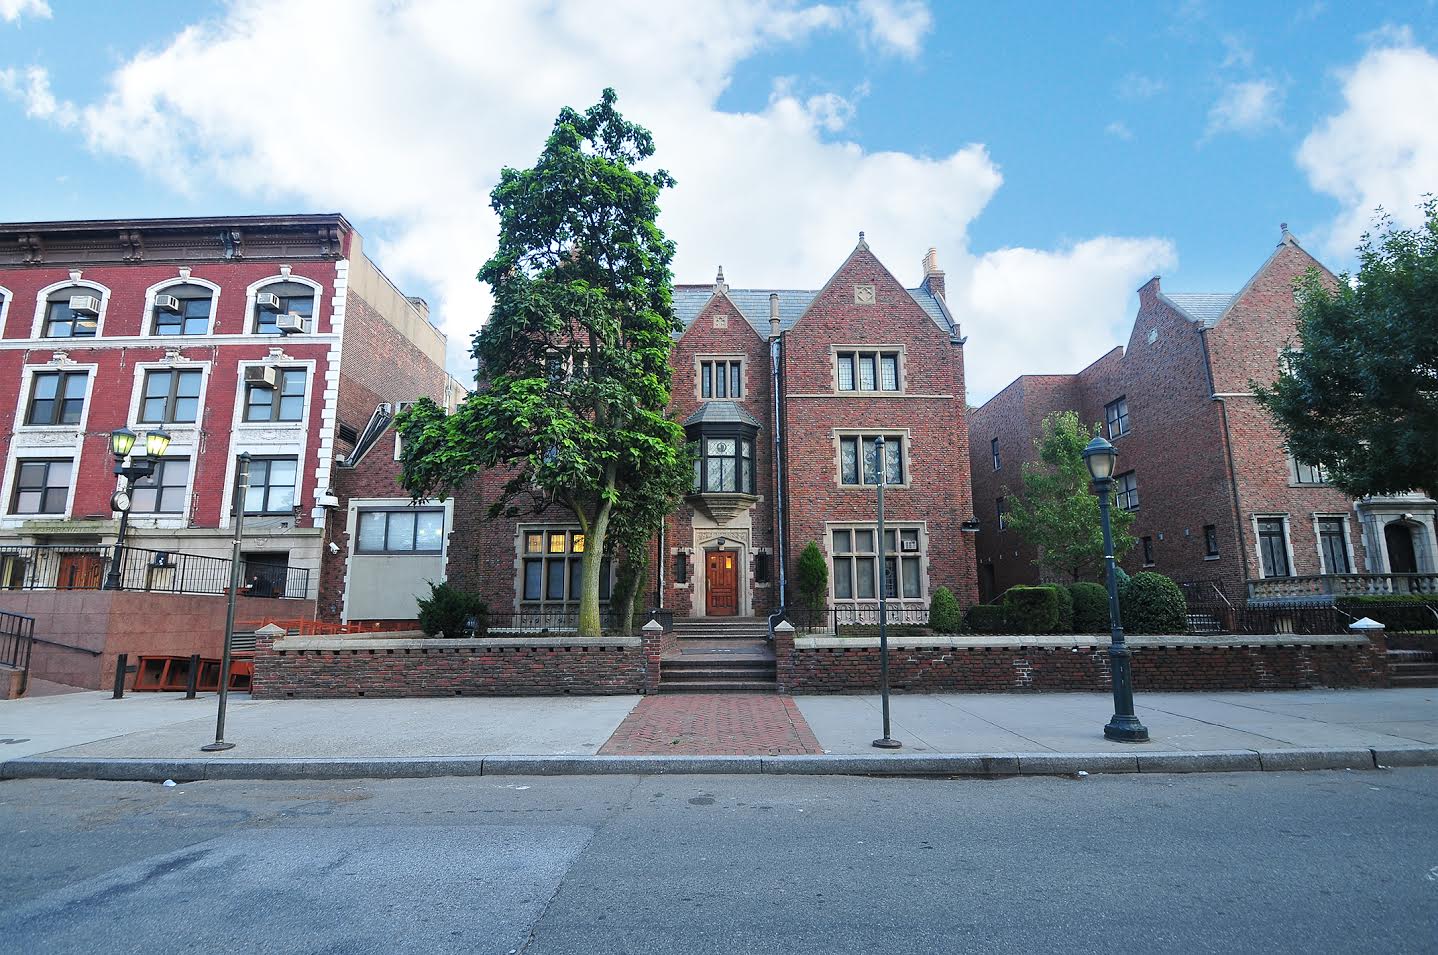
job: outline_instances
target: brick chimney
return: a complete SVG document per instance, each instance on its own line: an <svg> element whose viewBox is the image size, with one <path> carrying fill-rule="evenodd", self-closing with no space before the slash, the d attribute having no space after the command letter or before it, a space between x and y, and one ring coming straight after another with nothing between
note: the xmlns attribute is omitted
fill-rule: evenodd
<svg viewBox="0 0 1438 955"><path fill-rule="evenodd" d="M938 266L936 248L930 247L924 257L923 262L924 277L921 285L932 294L941 298L945 297L945 274Z"/></svg>

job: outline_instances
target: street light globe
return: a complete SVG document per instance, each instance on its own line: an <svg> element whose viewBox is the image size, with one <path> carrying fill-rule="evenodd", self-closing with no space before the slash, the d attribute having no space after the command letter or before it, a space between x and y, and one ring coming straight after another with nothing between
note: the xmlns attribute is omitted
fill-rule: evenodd
<svg viewBox="0 0 1438 955"><path fill-rule="evenodd" d="M125 426L111 432L110 437L111 450L116 459L120 460L129 455L137 439L137 435Z"/></svg>
<svg viewBox="0 0 1438 955"><path fill-rule="evenodd" d="M154 430L147 433L146 438L146 454L152 458L160 458L166 453L172 437L164 430Z"/></svg>
<svg viewBox="0 0 1438 955"><path fill-rule="evenodd" d="M1092 480L1096 483L1108 481L1112 478L1118 453L1116 448L1107 440L1101 436L1096 436L1085 448L1082 453Z"/></svg>

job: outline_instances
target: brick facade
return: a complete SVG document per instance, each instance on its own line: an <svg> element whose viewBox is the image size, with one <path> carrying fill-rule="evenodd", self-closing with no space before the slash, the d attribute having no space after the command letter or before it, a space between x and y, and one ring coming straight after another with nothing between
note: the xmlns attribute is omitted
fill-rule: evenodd
<svg viewBox="0 0 1438 955"><path fill-rule="evenodd" d="M712 286L679 285L675 291L676 312L683 326L672 353L672 413L700 449L716 434L753 441L753 485L734 494L693 494L666 522L661 540L655 539L645 604L659 603L679 616L705 616L728 608L711 606L706 557L731 558L736 571L735 616L765 615L783 604L781 577L791 581L799 552L813 540L832 558L831 524L873 526L875 487L841 484L840 435L902 435L904 480L887 491L887 520L918 531L919 552L906 552L923 566L907 585L918 588L898 602L922 610L936 587L949 587L965 605L977 598L971 537L960 528L971 515L962 337L942 298L943 276L929 257L924 284L910 290L895 279L862 240L821 290L731 289L721 274ZM495 612L518 612L530 606L520 590L522 530L575 526L555 507L543 514L487 520L483 516L504 483L504 474L480 474L458 498L447 578L482 595ZM898 355L896 388L839 389L835 357L844 349ZM709 396L702 394L704 361L741 363L739 395L711 380ZM776 456L775 355L777 359L779 460Z"/></svg>
<svg viewBox="0 0 1438 955"><path fill-rule="evenodd" d="M1015 584L1038 581L1035 555L1012 529L998 529L996 499L1020 494L1022 463L1036 459L1033 445L1046 415L1075 409L1086 424L1106 424L1105 406L1123 397L1131 430L1120 436L1108 435L1119 452L1116 473L1135 473L1140 502L1131 532L1139 544L1123 563L1130 572L1151 568L1179 581L1198 582L1197 591L1216 601L1215 587L1233 602L1247 597L1248 582L1274 576L1260 561L1256 521L1268 517L1282 522L1288 577L1340 572L1387 573L1386 556L1373 550L1385 524L1397 518L1413 529L1422 571L1432 571L1433 504L1417 495L1357 502L1326 484L1300 484L1276 427L1252 395L1252 384L1275 379L1282 350L1298 341L1293 283L1310 268L1334 278L1285 231L1279 246L1244 288L1234 295L1164 294L1157 276L1139 289L1139 307L1127 348L1117 348L1075 375L1023 376L969 416L976 509L983 528L978 539L980 576L987 599ZM1348 567L1331 567L1322 559L1316 526L1325 517L1342 522ZM999 440L1002 467L992 468L990 441ZM1153 561L1145 564L1143 539L1148 538Z"/></svg>

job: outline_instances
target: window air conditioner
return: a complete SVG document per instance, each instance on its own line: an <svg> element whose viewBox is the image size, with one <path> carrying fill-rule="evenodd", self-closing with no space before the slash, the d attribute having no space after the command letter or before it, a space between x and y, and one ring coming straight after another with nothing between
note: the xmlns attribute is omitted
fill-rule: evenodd
<svg viewBox="0 0 1438 955"><path fill-rule="evenodd" d="M267 292L259 292L256 297L256 304L261 310L269 312L279 312L281 307L279 296L273 293Z"/></svg>
<svg viewBox="0 0 1438 955"><path fill-rule="evenodd" d="M100 309L100 301L96 297L88 295L74 295L69 298L68 307L74 313L91 317L98 317Z"/></svg>
<svg viewBox="0 0 1438 955"><path fill-rule="evenodd" d="M307 329L307 318L296 313L286 313L277 317L275 324L277 329L284 334L304 333Z"/></svg>
<svg viewBox="0 0 1438 955"><path fill-rule="evenodd" d="M272 366L246 366L244 372L244 380L246 384L261 387L272 388L276 386L277 378L276 369Z"/></svg>
<svg viewBox="0 0 1438 955"><path fill-rule="evenodd" d="M158 294L155 298L155 308L160 311L176 314L181 313L181 302L177 297L167 294Z"/></svg>
<svg viewBox="0 0 1438 955"><path fill-rule="evenodd" d="M903 540L901 543L901 550L906 552L911 551L918 551L919 547L917 541L913 540Z"/></svg>

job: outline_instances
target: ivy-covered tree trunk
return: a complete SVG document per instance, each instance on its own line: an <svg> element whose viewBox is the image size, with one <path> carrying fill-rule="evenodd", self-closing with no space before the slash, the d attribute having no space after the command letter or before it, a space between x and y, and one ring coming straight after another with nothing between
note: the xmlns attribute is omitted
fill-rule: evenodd
<svg viewBox="0 0 1438 955"><path fill-rule="evenodd" d="M581 589L577 627L580 636L598 636L602 634L602 619L600 611L601 573L604 563L603 559L605 540L607 535L611 509L608 504L603 504L591 526L586 532L585 550L581 562Z"/></svg>

